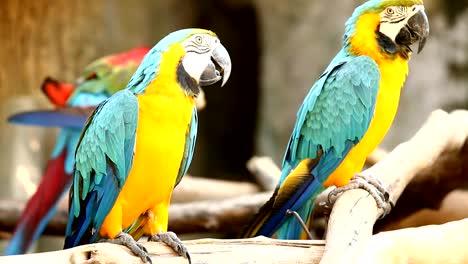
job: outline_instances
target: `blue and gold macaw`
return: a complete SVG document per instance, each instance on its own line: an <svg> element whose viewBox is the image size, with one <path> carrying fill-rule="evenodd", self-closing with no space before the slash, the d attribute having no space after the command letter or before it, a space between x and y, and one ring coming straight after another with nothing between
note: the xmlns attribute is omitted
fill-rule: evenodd
<svg viewBox="0 0 468 264"><path fill-rule="evenodd" d="M107 241L125 245L143 260L151 262L145 248L136 242L142 235L149 235L151 241L163 241L181 255L190 259L187 251L175 234L167 231L168 221L168 209L173 188L178 184L187 171L192 159L197 131L197 115L195 107L195 97L200 93L200 86L209 86L221 80L223 86L230 76L231 66L229 54L212 31L200 29L184 29L172 33L164 38L150 50L124 90L118 92L100 104L88 120L78 144L75 156L75 172L70 194L70 207L64 248L100 241Z"/></svg>
<svg viewBox="0 0 468 264"><path fill-rule="evenodd" d="M126 85L149 49L145 47L140 47L120 53L109 55L96 60L88 65L78 79L76 87L72 84L58 81L48 77L41 86L44 93L56 108L52 110L41 110L19 113L10 117L9 122L26 125L34 125L46 127L61 127L60 131L57 137L56 143L46 167L40 183L36 191L28 201L17 224L11 239L3 254L8 255L24 254L33 243L41 235L50 219L51 219L60 200L67 191L71 183L75 149L86 120L97 105L117 91L123 89Z"/></svg>
<svg viewBox="0 0 468 264"><path fill-rule="evenodd" d="M315 197L326 187L334 185L340 187L349 183L353 176L363 168L366 157L372 152L385 136L392 123L397 110L401 90L408 72L408 62L412 53L410 46L419 41L418 53L422 50L429 32L429 25L422 0L370 0L355 9L353 14L346 23L343 47L310 90L298 112L296 122L286 150L282 166L282 175L271 199L264 205L248 227L244 231L242 236L249 237L258 235L271 236L277 233L277 237L283 239L299 239L302 229L298 220L290 216L290 212L297 212L303 220L307 221L311 214Z"/></svg>

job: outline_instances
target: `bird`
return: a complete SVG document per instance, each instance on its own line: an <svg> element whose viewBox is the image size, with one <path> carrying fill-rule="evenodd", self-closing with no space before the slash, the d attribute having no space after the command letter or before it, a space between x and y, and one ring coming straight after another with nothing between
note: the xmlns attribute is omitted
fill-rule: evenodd
<svg viewBox="0 0 468 264"><path fill-rule="evenodd" d="M418 42L418 54L423 48L429 33L429 24L422 0L370 0L357 7L346 23L342 49L337 54L309 91L298 111L294 127L286 148L282 164L282 174L271 198L260 208L258 212L240 233L240 237L251 237L260 235L282 239L300 239L305 221L309 221L316 196L327 187L332 186L343 188L350 186L360 187L356 174L362 170L366 158L377 146L388 132L397 111L400 94L409 70L408 62L413 52L411 46ZM382 189L370 176L367 180L381 190L374 197L379 206L383 206Z"/></svg>
<svg viewBox="0 0 468 264"><path fill-rule="evenodd" d="M168 211L172 191L186 173L192 160L197 132L197 114L194 100L200 92L200 87L213 85L221 81L221 87L226 83L231 72L231 62L229 54L214 32L204 29L180 29L164 37L149 51L125 88L102 102L88 119L76 149L73 181L70 191L69 216L66 229L64 248L98 242L107 242L124 245L145 262L151 262L146 249L137 241L143 236L148 236L150 241L164 242L180 255L190 260L190 254L179 238L172 232L168 232Z"/></svg>
<svg viewBox="0 0 468 264"><path fill-rule="evenodd" d="M41 90L56 108L52 110L44 110L21 112L10 116L8 121L15 124L60 128L54 148L48 161L37 189L28 201L21 215L10 240L4 251L4 255L11 255L24 254L39 237L54 214L60 200L67 192L71 183L75 149L82 129L88 116L98 104L119 90L123 89L147 52L150 47L140 46L127 51L105 56L95 60L85 67L82 73L78 78L75 85L67 82L62 82L50 77L45 78L41 86Z"/></svg>

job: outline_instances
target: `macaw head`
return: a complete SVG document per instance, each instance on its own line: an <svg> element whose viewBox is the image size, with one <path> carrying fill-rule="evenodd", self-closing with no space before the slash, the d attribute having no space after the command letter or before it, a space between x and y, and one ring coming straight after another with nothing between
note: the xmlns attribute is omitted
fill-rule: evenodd
<svg viewBox="0 0 468 264"><path fill-rule="evenodd" d="M423 49L429 32L429 22L424 10L423 0L371 0L356 8L352 17L346 22L345 44L348 40L352 50L359 54L363 49L355 46L361 45L366 47L362 42L371 35L376 39L377 47L384 54L395 57L398 53L403 59L408 59L412 52L411 45L419 41L418 53Z"/></svg>
<svg viewBox="0 0 468 264"><path fill-rule="evenodd" d="M177 81L187 95L196 97L200 92L200 86L208 86L220 81L222 87L226 82L230 76L231 68L231 62L230 57L227 51L220 41L216 34L208 30L200 29L182 29L169 34L157 43L146 56L130 81L127 87L136 93L148 92L150 82L158 80L162 82L173 81Z"/></svg>

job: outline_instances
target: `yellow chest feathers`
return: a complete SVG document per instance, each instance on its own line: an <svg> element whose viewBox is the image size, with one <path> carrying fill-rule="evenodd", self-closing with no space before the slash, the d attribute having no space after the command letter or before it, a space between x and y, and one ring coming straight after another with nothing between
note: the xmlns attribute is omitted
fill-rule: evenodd
<svg viewBox="0 0 468 264"><path fill-rule="evenodd" d="M367 155L379 144L388 131L395 117L398 107L401 89L406 79L408 72L408 60L403 57L399 54L389 54L382 51L378 44L376 36L376 31L380 22L380 15L373 13L365 13L357 20L354 34L350 39L350 52L356 55L365 55L371 57L378 65L380 72L380 83L376 103L374 115L368 130L357 147L360 151Z"/></svg>
<svg viewBox="0 0 468 264"><path fill-rule="evenodd" d="M356 26L354 34L349 41L350 47L349 52L355 55L365 55L370 57L378 64L381 75L381 83L380 90L386 87L393 89L401 89L408 73L408 60L404 58L399 54L389 54L382 51L381 47L379 47L376 36L376 31L380 22L380 18L379 14L373 13L364 13L356 22Z"/></svg>

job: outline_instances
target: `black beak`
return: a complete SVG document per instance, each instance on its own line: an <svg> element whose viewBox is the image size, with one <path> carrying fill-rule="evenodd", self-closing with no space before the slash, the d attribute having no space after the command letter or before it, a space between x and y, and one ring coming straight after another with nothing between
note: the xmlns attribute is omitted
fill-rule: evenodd
<svg viewBox="0 0 468 264"><path fill-rule="evenodd" d="M410 18L405 26L400 31L397 36L395 40L397 44L402 45L408 46L408 47L418 41L419 41L418 52L419 54L425 46L427 36L429 35L429 24L428 19L424 11L425 10L421 10L415 14Z"/></svg>
<svg viewBox="0 0 468 264"><path fill-rule="evenodd" d="M200 86L208 86L214 84L222 79L221 87L226 83L230 75L231 71L231 62L229 54L223 45L219 43L215 48L212 53L211 60L203 72L200 78L199 82Z"/></svg>

